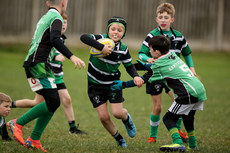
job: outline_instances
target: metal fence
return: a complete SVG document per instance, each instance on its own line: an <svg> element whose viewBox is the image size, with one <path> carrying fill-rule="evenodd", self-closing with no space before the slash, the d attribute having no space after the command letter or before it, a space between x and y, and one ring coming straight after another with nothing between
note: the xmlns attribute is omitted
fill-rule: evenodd
<svg viewBox="0 0 230 153"><path fill-rule="evenodd" d="M69 38L67 42L68 45L82 45L79 39L80 35L84 33L104 33L106 28L107 20L113 16L121 16L125 18L128 24L126 37L124 38L124 42L131 48L139 49L147 34L152 30L158 26L155 21L156 13L156 9L159 4L163 2L169 2L173 4L176 10L175 21L172 26L174 28L182 33L189 43L192 49L219 50L230 50L230 27L230 0L69 0L67 13L68 15L68 29L66 34ZM0 8L1 18L0 27L0 42L24 42L29 43L33 34L37 22L42 15L47 11L46 0L0 0Z"/></svg>

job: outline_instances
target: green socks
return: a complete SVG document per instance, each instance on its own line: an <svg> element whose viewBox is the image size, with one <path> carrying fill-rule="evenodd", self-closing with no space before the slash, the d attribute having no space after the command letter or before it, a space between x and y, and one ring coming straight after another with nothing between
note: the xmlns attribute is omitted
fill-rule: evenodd
<svg viewBox="0 0 230 153"><path fill-rule="evenodd" d="M69 123L70 128L72 128L76 127L75 120L67 122Z"/></svg>
<svg viewBox="0 0 230 153"><path fill-rule="evenodd" d="M49 112L48 108L47 107L46 102L42 102L44 103L41 103L37 105L32 108L27 112L17 119L17 124L24 126L24 125L33 120L36 118L37 118L43 115L48 112Z"/></svg>
<svg viewBox="0 0 230 153"><path fill-rule="evenodd" d="M19 118L17 120L17 124L24 126L24 125L33 120L36 118L37 118L37 120L34 128L31 135L31 139L36 140L40 140L40 138L44 130L48 124L53 115L53 113L49 111L47 107L46 102L44 102L42 103L37 105L32 108L27 112Z"/></svg>
<svg viewBox="0 0 230 153"><path fill-rule="evenodd" d="M156 116L151 113L150 118L150 137L155 137L156 140L157 137L158 129L160 122L160 115Z"/></svg>
<svg viewBox="0 0 230 153"><path fill-rule="evenodd" d="M169 131L170 134L172 138L174 144L178 144L183 145L183 142L181 138L177 128L171 128Z"/></svg>
<svg viewBox="0 0 230 153"><path fill-rule="evenodd" d="M191 130L193 131L188 131L188 135L189 145L190 148L194 148L198 145L197 144L195 133L195 130Z"/></svg>
<svg viewBox="0 0 230 153"><path fill-rule="evenodd" d="M35 126L31 134L31 139L36 140L40 140L40 138L44 130L48 124L53 115L53 113L51 112L47 112L47 113L37 118Z"/></svg>

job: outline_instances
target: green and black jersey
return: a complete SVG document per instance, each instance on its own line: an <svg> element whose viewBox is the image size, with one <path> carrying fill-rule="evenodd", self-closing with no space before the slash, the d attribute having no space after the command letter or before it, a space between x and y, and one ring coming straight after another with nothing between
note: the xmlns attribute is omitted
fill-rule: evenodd
<svg viewBox="0 0 230 153"><path fill-rule="evenodd" d="M63 66L62 62L58 61L55 60L55 57L60 54L61 54L56 48L52 48L52 50L50 56L50 60L51 60L50 64L52 68L55 78L55 83L58 84L64 83L63 78L64 73L63 70ZM64 43L66 39L66 37L67 36L63 35L62 34L61 39Z"/></svg>
<svg viewBox="0 0 230 153"><path fill-rule="evenodd" d="M0 128L2 128L2 127L5 123L5 118L2 116L0 116Z"/></svg>
<svg viewBox="0 0 230 153"><path fill-rule="evenodd" d="M164 35L169 37L171 41L171 43L170 52L174 52L180 57L181 53L183 57L187 56L191 54L191 52L190 48L183 35L178 31L171 28L170 27L170 31L164 31L159 27L149 33L143 42L143 43L139 52L139 58L146 63L148 58L152 58L151 54L149 52L150 49L149 48L148 41L153 37L159 35ZM193 67L193 64L192 59L189 59L188 62L186 60L187 65L189 65L189 67Z"/></svg>
<svg viewBox="0 0 230 153"><path fill-rule="evenodd" d="M90 57L88 68L88 80L93 83L100 84L108 85L112 84L114 80L119 80L121 75L120 71L118 69L121 63L124 65L128 73L133 77L138 76L135 67L133 71L133 67L132 59L130 55L129 51L126 45L120 41L115 45L113 52L108 56L102 58L98 58L91 56ZM108 34L102 34L100 35L90 35L93 39L97 40L103 38L108 38ZM129 68L132 72L129 73Z"/></svg>
<svg viewBox="0 0 230 153"><path fill-rule="evenodd" d="M63 43L60 38L61 36L62 27L63 23L63 19L59 12L54 8L50 8L48 12L41 18L37 24L35 32L31 43L29 52L26 58L23 66L26 67L34 66L38 63L49 63L50 58L49 57L51 50L54 47L59 50L64 55L68 58L73 55Z"/></svg>
<svg viewBox="0 0 230 153"><path fill-rule="evenodd" d="M143 77L149 81L151 83L155 81L161 80L174 92L175 96L175 101L181 104L188 104L195 103L197 102L206 100L206 93L205 89L203 85L197 77L193 75L193 74L188 67L176 54L172 52L168 52L167 54L161 56L152 64L151 69Z"/></svg>
<svg viewBox="0 0 230 153"><path fill-rule="evenodd" d="M0 116L0 135L2 135L2 130L3 126L5 123L5 118L2 116Z"/></svg>

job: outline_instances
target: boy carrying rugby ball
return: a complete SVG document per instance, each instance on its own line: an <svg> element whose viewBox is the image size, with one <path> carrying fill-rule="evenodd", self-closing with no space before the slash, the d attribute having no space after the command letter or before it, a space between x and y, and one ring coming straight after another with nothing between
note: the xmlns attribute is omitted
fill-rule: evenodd
<svg viewBox="0 0 230 153"><path fill-rule="evenodd" d="M111 119L108 106L108 102L109 100L113 116L118 119L121 119L125 126L130 137L134 137L136 134L136 129L131 117L127 110L128 109L123 108L123 104L124 99L122 95L122 90L118 91L113 91L109 88L113 83L114 80L118 80L120 78L121 74L118 68L119 68L120 64L122 63L131 77L134 78L134 82L138 87L143 81L139 76L132 62L132 59L127 47L121 40L125 35L127 22L121 17L113 17L109 19L106 34L95 35L93 34L83 34L80 39L84 43L90 46L102 51L104 57L99 58L90 56L88 67L88 95L94 108L97 110L99 118L101 122L104 127L114 138L117 142L118 146L126 148L127 146L125 140L118 131L115 125ZM111 49L111 46L102 44L97 41L98 39L109 38L113 40L115 44L114 50Z"/></svg>

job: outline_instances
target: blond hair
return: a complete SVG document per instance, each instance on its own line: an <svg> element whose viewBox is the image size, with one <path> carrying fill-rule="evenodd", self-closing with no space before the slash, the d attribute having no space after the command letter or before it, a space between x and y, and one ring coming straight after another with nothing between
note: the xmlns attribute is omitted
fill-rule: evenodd
<svg viewBox="0 0 230 153"><path fill-rule="evenodd" d="M11 96L9 96L5 94L0 92L0 104L3 104L1 103L6 102L11 103L12 101L10 97Z"/></svg>
<svg viewBox="0 0 230 153"><path fill-rule="evenodd" d="M158 15L159 12L160 14L166 12L171 15L172 19L174 17L175 13L175 9L173 5L169 3L164 3L160 4L157 8L156 14Z"/></svg>

